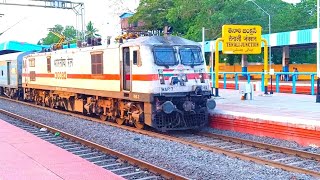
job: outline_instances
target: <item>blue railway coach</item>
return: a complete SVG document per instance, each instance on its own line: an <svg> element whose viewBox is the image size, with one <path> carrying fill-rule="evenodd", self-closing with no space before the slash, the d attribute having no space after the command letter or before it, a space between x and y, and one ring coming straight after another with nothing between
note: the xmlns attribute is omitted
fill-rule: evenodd
<svg viewBox="0 0 320 180"><path fill-rule="evenodd" d="M22 71L23 57L26 55L33 53L34 52L27 51L29 52L21 52L11 53L3 55L0 56L0 94L3 94L11 98L18 99L23 91L22 86Z"/></svg>

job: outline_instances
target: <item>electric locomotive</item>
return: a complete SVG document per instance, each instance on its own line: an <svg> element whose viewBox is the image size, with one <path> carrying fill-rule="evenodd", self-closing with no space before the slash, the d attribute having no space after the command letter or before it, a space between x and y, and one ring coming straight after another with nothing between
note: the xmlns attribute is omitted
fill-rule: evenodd
<svg viewBox="0 0 320 180"><path fill-rule="evenodd" d="M138 128L143 128L147 126L163 131L172 130L181 130L201 128L208 123L208 111L214 110L216 103L212 97L204 58L201 52L200 44L180 37L168 35L169 36L147 36L129 40L122 43L102 45L87 45L76 48L39 52L26 55L23 59L22 76L23 99L44 106L63 109L69 111L82 113L88 115L98 115L104 121L113 121L119 124L131 124Z"/></svg>

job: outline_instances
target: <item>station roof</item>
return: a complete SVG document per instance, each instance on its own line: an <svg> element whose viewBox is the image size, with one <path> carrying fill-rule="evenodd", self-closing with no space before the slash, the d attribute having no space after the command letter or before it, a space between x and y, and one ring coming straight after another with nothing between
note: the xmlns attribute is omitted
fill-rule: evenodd
<svg viewBox="0 0 320 180"><path fill-rule="evenodd" d="M292 46L302 45L313 44L317 42L317 37L318 37L316 28L312 29L308 29L293 31L284 32L276 33L272 33L269 37L269 34L264 34L263 33L262 38L266 39L271 46L271 47ZM50 48L50 46L48 45L40 45L32 44L24 42L12 41L7 41L9 42L0 43L0 55L9 53L14 52L36 51L40 51L44 48ZM205 52L210 52L215 49L215 40L213 41L206 41L205 44ZM124 18L129 17L133 15L132 13L124 13L119 17ZM75 48L77 44L70 44L70 48ZM219 43L219 49L221 52L222 48L222 43ZM64 45L63 48L67 48L67 45ZM263 42L261 45L263 46Z"/></svg>
<svg viewBox="0 0 320 180"><path fill-rule="evenodd" d="M317 42L317 37L318 37L316 28L313 29L308 29L293 31L284 32L276 33L272 33L269 37L269 34L264 34L263 33L262 38L266 39L271 46L271 47L290 46L304 45L308 44L312 44ZM215 49L215 41L206 41L205 44L205 52L210 52ZM222 43L219 43L219 49L221 52L222 48ZM262 45L263 47L263 42Z"/></svg>
<svg viewBox="0 0 320 180"><path fill-rule="evenodd" d="M133 16L133 13L126 12L126 13L121 14L119 17L122 19L127 18Z"/></svg>
<svg viewBox="0 0 320 180"><path fill-rule="evenodd" d="M0 43L0 51L31 51L41 51L44 46L32 44L23 42L13 41L7 41L9 42Z"/></svg>
<svg viewBox="0 0 320 180"><path fill-rule="evenodd" d="M44 49L45 48L50 48L50 45L40 45L32 44L24 42L12 41L8 41L6 42L0 43L0 55L5 54L16 52L20 52L35 51L40 51ZM76 44L70 44L70 48L75 48L76 46ZM67 48L67 45L64 45L63 48Z"/></svg>

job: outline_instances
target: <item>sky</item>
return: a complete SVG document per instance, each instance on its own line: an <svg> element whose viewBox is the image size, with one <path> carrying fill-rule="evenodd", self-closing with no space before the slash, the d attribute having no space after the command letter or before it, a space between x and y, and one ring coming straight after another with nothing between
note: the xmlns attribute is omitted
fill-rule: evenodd
<svg viewBox="0 0 320 180"><path fill-rule="evenodd" d="M75 12L71 10L61 9L56 9L36 7L14 6L0 5L0 14L4 14L4 16L0 17L0 32L4 31L15 24L17 24L0 36L0 42L10 41L15 41L33 43L37 43L40 39L45 37L49 33L48 28L52 27L56 24L60 24L63 26L72 25L76 28L77 23L80 30L80 21L77 22ZM99 34L102 34L103 44L106 40L107 36L114 36L120 34L120 22L119 13L124 12L123 9L134 11L138 5L139 0L70 0L73 2L83 2L85 7L85 24L92 20L94 26L99 30ZM31 0L0 0L0 2L27 4L33 3L34 5L35 2ZM282 0L289 3L297 3L301 0ZM117 5L113 5L117 2L123 2L126 7Z"/></svg>
<svg viewBox="0 0 320 180"><path fill-rule="evenodd" d="M49 33L48 28L52 27L56 24L60 24L64 26L69 25L76 27L77 22L75 13L73 10L36 7L16 6L0 5L0 14L4 14L4 16L0 17L0 33L18 22L19 23L3 34L0 38L0 43L11 40L32 43L37 43L40 39L45 37ZM97 33L103 35L103 40L107 38L108 35L119 35L120 32L116 32L116 28L120 29L120 21L119 14L115 14L118 10L117 6L110 7L113 3L122 1L128 8L132 11L138 6L138 0L70 0L73 2L83 2L85 7L85 24L92 20L94 26L100 31ZM36 2L29 0L0 0L0 2L6 1L8 3L33 4ZM78 21L79 30L81 30L80 22ZM45 5L43 1L41 5Z"/></svg>

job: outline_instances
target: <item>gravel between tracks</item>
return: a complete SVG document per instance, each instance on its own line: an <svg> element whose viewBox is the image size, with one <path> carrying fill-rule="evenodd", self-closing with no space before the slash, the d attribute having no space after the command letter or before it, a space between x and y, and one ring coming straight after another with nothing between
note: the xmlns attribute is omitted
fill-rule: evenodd
<svg viewBox="0 0 320 180"><path fill-rule="evenodd" d="M302 174L291 173L268 166L259 165L254 163L243 161L191 147L174 142L168 141L126 131L118 128L112 127L94 122L84 120L74 117L32 107L0 99L0 108L26 117L31 119L48 125L83 138L97 143L143 160L158 166L172 171L193 179L273 179L316 179ZM0 119L11 119L0 113Z"/></svg>
<svg viewBox="0 0 320 180"><path fill-rule="evenodd" d="M302 146L295 142L291 141L282 140L273 138L265 137L261 137L248 134L231 131L225 130L220 130L209 128L205 128L207 129L203 129L203 131L208 132L210 132L223 135L235 137L249 140L261 142L269 144L296 149L309 152L320 154L320 148L309 146Z"/></svg>

